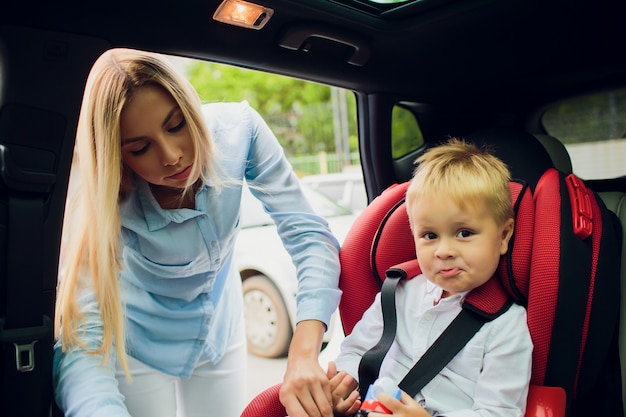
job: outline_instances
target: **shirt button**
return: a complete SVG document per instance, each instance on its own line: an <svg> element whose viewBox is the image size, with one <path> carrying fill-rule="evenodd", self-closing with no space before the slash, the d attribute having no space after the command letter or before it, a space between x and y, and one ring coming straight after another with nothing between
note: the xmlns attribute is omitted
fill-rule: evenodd
<svg viewBox="0 0 626 417"><path fill-rule="evenodd" d="M205 293L202 295L202 297L204 300L208 300L209 298L209 294Z"/></svg>
<svg viewBox="0 0 626 417"><path fill-rule="evenodd" d="M217 241L211 241L211 243L210 243L212 247L218 246L217 245Z"/></svg>
<svg viewBox="0 0 626 417"><path fill-rule="evenodd" d="M429 313L425 313L427 314L424 314L423 319L426 321L432 321L433 317L433 315Z"/></svg>
<svg viewBox="0 0 626 417"><path fill-rule="evenodd" d="M215 264L219 264L221 260L220 258L216 258L215 260Z"/></svg>

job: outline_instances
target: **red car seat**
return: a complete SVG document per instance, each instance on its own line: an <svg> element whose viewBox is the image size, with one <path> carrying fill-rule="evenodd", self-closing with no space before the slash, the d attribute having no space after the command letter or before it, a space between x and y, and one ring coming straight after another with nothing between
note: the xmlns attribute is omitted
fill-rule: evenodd
<svg viewBox="0 0 626 417"><path fill-rule="evenodd" d="M516 211L516 226L508 254L502 258L499 268L501 283L510 298L527 307L529 326L534 345L532 377L526 417L589 415L592 410L607 415L623 415L616 334L618 329L619 301L620 230L612 214L581 181L552 167L552 161L538 141L530 135L493 130L478 133L469 139L481 143L489 143L496 155L517 169L511 169L513 176L527 179L526 187L515 181L511 185ZM373 201L355 222L343 243L340 255L342 269L340 284L343 294L339 308L345 334L349 334L379 290L387 268L415 258L414 245L403 204L406 182L389 188ZM254 399L243 412L242 416L284 417L287 413L278 400L279 384L269 388ZM511 147L511 138L524 146ZM477 308L491 308L478 302Z"/></svg>

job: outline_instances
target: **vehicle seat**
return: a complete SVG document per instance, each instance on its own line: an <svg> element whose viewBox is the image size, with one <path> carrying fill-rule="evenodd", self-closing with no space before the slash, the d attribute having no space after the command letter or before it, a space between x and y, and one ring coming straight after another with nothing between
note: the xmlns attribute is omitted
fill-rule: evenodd
<svg viewBox="0 0 626 417"><path fill-rule="evenodd" d="M626 231L626 192L620 191L603 191L598 193L609 210L613 211L616 215L621 225L622 236L621 245L621 268L620 272L621 290L620 324L619 335L619 347L621 362L622 388L622 399L626 405L626 261L626 234L623 232Z"/></svg>
<svg viewBox="0 0 626 417"><path fill-rule="evenodd" d="M537 138L549 155L555 168L566 174L574 173L570 156L566 148L562 142L553 136L545 134L534 134L535 138Z"/></svg>

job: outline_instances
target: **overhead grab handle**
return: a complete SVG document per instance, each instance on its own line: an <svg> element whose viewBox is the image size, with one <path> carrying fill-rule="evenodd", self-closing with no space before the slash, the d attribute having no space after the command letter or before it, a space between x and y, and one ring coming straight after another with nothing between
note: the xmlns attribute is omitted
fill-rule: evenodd
<svg viewBox="0 0 626 417"><path fill-rule="evenodd" d="M310 49L311 45L308 40L316 37L336 42L347 46L355 50L346 60L348 63L356 66L364 66L369 59L370 55L370 50L366 41L361 37L338 30L310 25L311 26L301 26L293 28L286 32L279 43L280 46L292 50L301 50L307 53Z"/></svg>

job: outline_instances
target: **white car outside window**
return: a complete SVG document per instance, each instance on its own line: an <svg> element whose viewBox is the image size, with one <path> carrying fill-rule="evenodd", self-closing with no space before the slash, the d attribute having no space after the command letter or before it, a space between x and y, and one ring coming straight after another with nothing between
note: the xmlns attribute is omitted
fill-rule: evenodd
<svg viewBox="0 0 626 417"><path fill-rule="evenodd" d="M276 228L270 216L265 212L261 203L245 187L242 198L241 230L235 246L234 260L242 278L248 351L258 356L271 358L284 357L287 353L295 324L297 281L295 268L277 233ZM327 196L303 184L304 192L316 213L327 220L333 233L341 244L357 215L352 211L338 204ZM328 342L333 332L336 312L323 341Z"/></svg>

